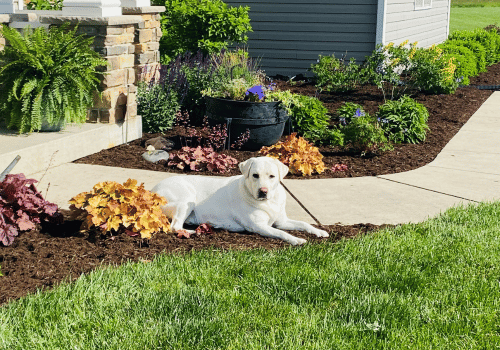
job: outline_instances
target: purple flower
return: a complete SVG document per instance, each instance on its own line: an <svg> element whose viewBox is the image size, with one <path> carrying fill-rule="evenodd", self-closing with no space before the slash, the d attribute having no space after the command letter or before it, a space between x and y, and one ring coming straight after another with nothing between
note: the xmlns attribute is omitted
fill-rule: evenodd
<svg viewBox="0 0 500 350"><path fill-rule="evenodd" d="M365 115L365 113L359 109L357 109L354 117L360 117Z"/></svg>
<svg viewBox="0 0 500 350"><path fill-rule="evenodd" d="M248 89L245 93L246 97L247 96L251 94L256 95L259 97L259 101L260 100L264 99L265 96L263 88L261 85L257 85L253 87Z"/></svg>

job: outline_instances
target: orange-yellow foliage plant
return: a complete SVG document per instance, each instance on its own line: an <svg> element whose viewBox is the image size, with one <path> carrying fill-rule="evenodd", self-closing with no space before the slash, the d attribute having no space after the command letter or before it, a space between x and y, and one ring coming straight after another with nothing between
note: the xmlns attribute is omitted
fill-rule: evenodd
<svg viewBox="0 0 500 350"><path fill-rule="evenodd" d="M117 231L121 228L141 234L141 238L151 238L152 234L160 231L168 232L170 228L169 220L164 214L160 206L166 204L166 199L156 194L144 189L144 183L137 187L137 181L129 178L123 185L113 181L101 182L95 185L91 192L83 192L72 198L69 202L71 204L70 209L75 210L85 210L87 213L87 225L90 227L95 226L107 232L112 230Z"/></svg>
<svg viewBox="0 0 500 350"><path fill-rule="evenodd" d="M302 137L296 137L296 133L293 133L286 138L286 141L282 141L268 147L262 147L259 153L279 160L284 164L288 166L291 173L294 174L310 175L314 172L321 173L325 171L325 166L322 160L323 156L319 151L317 147L315 147Z"/></svg>

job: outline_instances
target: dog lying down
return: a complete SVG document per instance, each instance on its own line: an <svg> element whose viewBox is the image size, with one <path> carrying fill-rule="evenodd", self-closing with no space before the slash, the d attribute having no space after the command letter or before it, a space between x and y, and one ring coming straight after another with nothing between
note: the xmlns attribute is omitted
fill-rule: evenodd
<svg viewBox="0 0 500 350"><path fill-rule="evenodd" d="M279 238L293 245L304 244L306 240L291 235L282 230L296 230L305 231L320 237L328 237L328 232L316 228L307 223L289 219L285 213L286 193L280 182L288 172L288 167L277 160L269 157L258 157L249 159L239 164L242 175L229 177L210 177L191 175L185 175L169 177L156 185L152 191L166 198L168 203L162 208L167 217L171 218L171 228L174 232L183 228L184 223L195 225L207 223L216 228L220 228L235 232L247 231L259 234L266 237Z"/></svg>

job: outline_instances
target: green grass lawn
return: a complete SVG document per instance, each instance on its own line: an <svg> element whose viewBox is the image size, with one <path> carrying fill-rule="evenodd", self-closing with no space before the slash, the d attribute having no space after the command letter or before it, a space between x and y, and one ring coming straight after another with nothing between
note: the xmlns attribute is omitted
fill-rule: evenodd
<svg viewBox="0 0 500 350"><path fill-rule="evenodd" d="M485 7L500 6L500 0L451 0L451 6L454 7Z"/></svg>
<svg viewBox="0 0 500 350"><path fill-rule="evenodd" d="M451 209L441 216L419 224L404 225L360 238L332 244L307 245L274 251L204 251L181 257L169 255L158 256L153 262L129 264L116 268L105 268L80 278L75 283L64 285L52 291L24 298L0 308L0 349L310 349L498 349L500 342L500 202Z"/></svg>
<svg viewBox="0 0 500 350"><path fill-rule="evenodd" d="M452 7L450 11L450 33L456 30L472 30L476 28L483 28L491 24L496 24L500 26L500 7L468 7L460 8Z"/></svg>

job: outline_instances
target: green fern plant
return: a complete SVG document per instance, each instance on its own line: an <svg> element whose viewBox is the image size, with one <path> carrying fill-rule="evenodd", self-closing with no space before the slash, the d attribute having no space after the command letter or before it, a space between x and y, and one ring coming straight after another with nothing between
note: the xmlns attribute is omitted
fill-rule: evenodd
<svg viewBox="0 0 500 350"><path fill-rule="evenodd" d="M4 26L0 29L0 33L10 44L0 54L0 121L4 119L8 128L16 129L21 133L40 130L42 123L52 126L71 122L76 123L85 123L87 110L92 105L94 92L100 90L100 80L98 75L103 73L96 71L96 67L103 66L108 63L90 48L94 38L86 38L82 35L75 36L77 28L69 30L67 23L58 28L54 27L47 31L43 26L33 30L26 28L22 35L15 29Z"/></svg>

